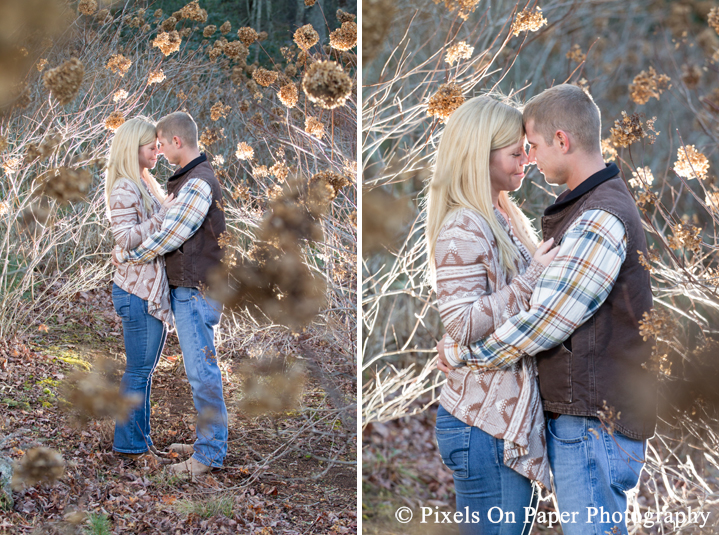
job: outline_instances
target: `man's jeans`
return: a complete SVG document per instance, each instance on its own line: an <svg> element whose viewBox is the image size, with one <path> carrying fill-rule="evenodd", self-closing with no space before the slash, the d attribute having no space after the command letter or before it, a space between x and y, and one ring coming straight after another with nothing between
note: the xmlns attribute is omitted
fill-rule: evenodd
<svg viewBox="0 0 719 535"><path fill-rule="evenodd" d="M203 295L198 289L179 287L171 290L171 303L187 376L192 389L194 404L198 414L198 420L196 426L197 439L194 445L193 458L208 466L221 467L227 452L228 428L227 412L223 396L222 379L216 356L214 341L215 328L219 323L222 310L221 304Z"/></svg>
<svg viewBox="0 0 719 535"><path fill-rule="evenodd" d="M437 412L436 427L436 436L440 454L445 465L453 471L456 496L456 509L463 517L456 522L461 535L529 535L535 517L531 516L525 524L525 508L537 508L536 498L531 481L505 465L503 461L504 442L475 427L470 426L453 416L440 405ZM432 522L435 518L433 514L427 521Z"/></svg>
<svg viewBox="0 0 719 535"><path fill-rule="evenodd" d="M115 428L113 449L118 452L131 454L142 453L148 450L152 442L150 435L150 397L153 373L159 360L167 334L167 329L163 322L148 313L147 301L125 291L113 283L112 297L115 310L122 320L126 357L126 367L121 383L121 393L126 396L137 396L140 400L139 404L129 413L127 421L123 423L117 422Z"/></svg>
<svg viewBox="0 0 719 535"><path fill-rule="evenodd" d="M569 522L561 523L564 535L603 535L608 532L614 534L613 527L618 527L617 534L627 534L626 521L627 498L625 493L637 485L645 456L645 441L632 440L616 431L611 435L602 429L601 421L596 418L562 415L555 419L547 419L547 444L550 464L552 469L559 510Z"/></svg>

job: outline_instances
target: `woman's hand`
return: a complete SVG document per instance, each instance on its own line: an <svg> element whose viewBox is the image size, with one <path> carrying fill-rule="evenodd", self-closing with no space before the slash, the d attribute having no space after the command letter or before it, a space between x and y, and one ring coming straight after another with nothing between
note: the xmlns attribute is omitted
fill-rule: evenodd
<svg viewBox="0 0 719 535"><path fill-rule="evenodd" d="M453 368L448 364L444 355L444 345L448 335L445 333L441 339L437 342L436 348L438 352L438 359L436 364L439 371L446 373L449 373Z"/></svg>
<svg viewBox="0 0 719 535"><path fill-rule="evenodd" d="M559 247L552 248L554 242L554 238L550 238L550 239L546 241L542 241L539 245L533 257L533 259L541 264L546 267L552 262L558 253Z"/></svg>
<svg viewBox="0 0 719 535"><path fill-rule="evenodd" d="M162 204L162 208L166 211L170 209L175 203L177 200L174 194L170 193L163 202Z"/></svg>

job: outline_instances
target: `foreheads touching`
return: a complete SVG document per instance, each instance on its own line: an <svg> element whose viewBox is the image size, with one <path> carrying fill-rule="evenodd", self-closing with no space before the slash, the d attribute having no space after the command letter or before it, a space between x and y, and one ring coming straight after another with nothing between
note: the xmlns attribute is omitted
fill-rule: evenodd
<svg viewBox="0 0 719 535"><path fill-rule="evenodd" d="M526 136L530 146L538 144L538 137L542 139L546 145L551 146L556 142L563 143L562 137L568 138L571 152L575 149L591 154L601 151L601 126L600 111L590 95L577 86L566 84L561 84L545 90L528 101L523 110L523 118L525 129L530 125Z"/></svg>
<svg viewBox="0 0 719 535"><path fill-rule="evenodd" d="M172 144L174 139L177 138L178 148L187 147L196 149L198 145L198 136L197 125L191 116L184 112L174 112L160 119L156 126L158 137L158 141L161 150L168 147L163 147L164 144Z"/></svg>

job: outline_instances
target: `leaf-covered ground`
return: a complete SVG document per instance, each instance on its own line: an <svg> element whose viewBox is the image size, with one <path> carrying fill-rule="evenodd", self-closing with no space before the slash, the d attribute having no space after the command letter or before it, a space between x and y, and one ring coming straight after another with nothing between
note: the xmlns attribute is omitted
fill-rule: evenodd
<svg viewBox="0 0 719 535"><path fill-rule="evenodd" d="M356 533L356 440L342 430L344 423L331 416L334 407L316 377L309 374L298 409L275 416L248 417L235 405L242 387L237 365L250 359L245 353L219 351L230 418L229 452L223 469L192 481L168 474L163 465L146 461L138 463L119 458L111 450L114 421L91 421L84 427L77 427L62 402L62 382L79 370L89 370L98 359L114 359L122 370L124 355L121 324L112 307L109 284L106 289L76 295L75 303L60 314L38 319L29 336L11 341L0 341L0 458L20 459L28 449L41 445L60 451L66 464L65 475L53 485L38 485L13 493L14 506L0 509L0 534L53 533L149 533L196 534L247 533L269 534ZM193 442L195 414L176 336L171 333L154 378L152 398L153 441L160 450L173 442ZM354 380L340 386L345 395L354 396ZM339 377L354 377L348 370L322 369ZM346 464L328 463L329 458ZM323 347L314 349L323 357ZM119 380L119 371L109 379Z"/></svg>

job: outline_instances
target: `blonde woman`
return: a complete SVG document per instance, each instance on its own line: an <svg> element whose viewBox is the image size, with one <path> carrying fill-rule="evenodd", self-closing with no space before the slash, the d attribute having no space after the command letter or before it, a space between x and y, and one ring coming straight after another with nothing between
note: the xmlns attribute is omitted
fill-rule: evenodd
<svg viewBox="0 0 719 535"><path fill-rule="evenodd" d="M428 196L426 237L428 244L430 272L435 282L440 315L447 332L458 343L466 345L489 335L507 319L527 307L538 277L556 254L549 242L537 248L534 228L507 193L521 187L528 159L524 146L524 134L521 111L505 99L485 94L467 101L452 114L442 134ZM509 535L530 534L533 518L525 522L525 507L536 506L534 482L545 490L549 488L549 470L544 435L545 423L536 377L536 365L533 358L526 358L505 369L475 373L468 367L453 369L439 366L447 375L447 383L442 389L436 423L436 436L443 463L454 472L457 511L463 516L459 523L460 533Z"/></svg>
<svg viewBox="0 0 719 535"><path fill-rule="evenodd" d="M153 374L165 343L168 327L173 321L170 303L169 287L165 270L164 257L158 256L148 264L118 264L114 278L112 296L116 312L122 319L126 358L126 368L120 385L123 395L135 397L138 402L126 422L116 422L113 449L123 456L136 459L148 453L156 453L150 435L150 394ZM106 201L113 237L120 248L128 250L138 246L149 236L160 229L165 214L174 201L173 195L167 197L149 170L155 167L158 155L155 125L144 117L138 117L127 121L118 128L112 141L106 177Z"/></svg>

